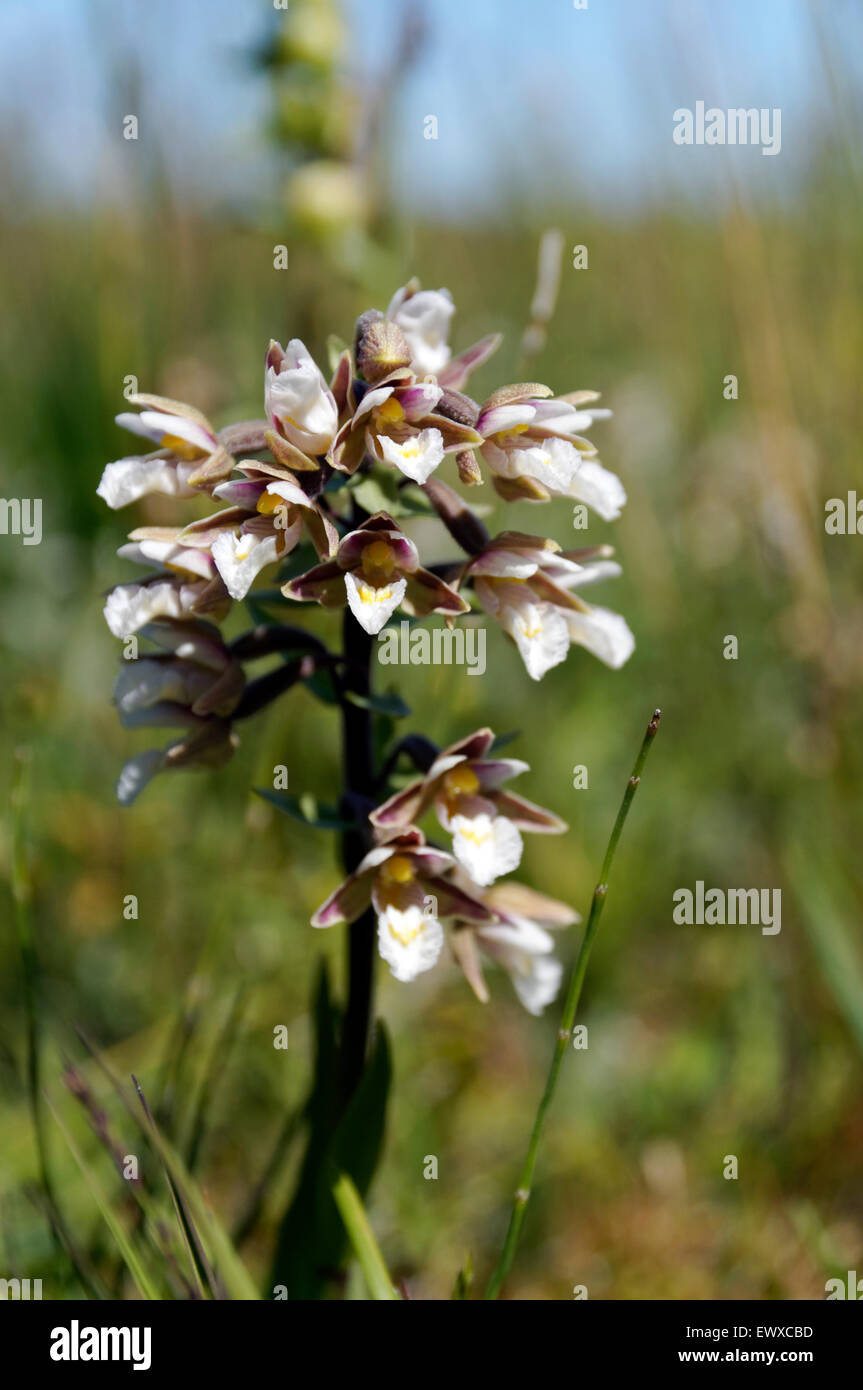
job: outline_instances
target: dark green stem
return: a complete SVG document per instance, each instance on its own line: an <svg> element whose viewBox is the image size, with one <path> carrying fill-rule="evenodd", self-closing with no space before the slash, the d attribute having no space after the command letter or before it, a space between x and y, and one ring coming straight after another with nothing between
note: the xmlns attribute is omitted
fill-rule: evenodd
<svg viewBox="0 0 863 1390"><path fill-rule="evenodd" d="M343 624L343 655L344 667L341 690L343 753L343 810L357 825L344 833L342 844L343 863L346 873L353 872L371 846L371 833L367 817L374 804L375 784L372 714L366 702L371 692L371 666L373 637L364 631L350 610L345 608ZM347 998L341 1040L340 1071L341 1109L345 1107L359 1083L365 1065L371 1028L373 1002L376 918L370 907L360 918L347 928ZM353 525L358 526L366 515L354 504Z"/></svg>

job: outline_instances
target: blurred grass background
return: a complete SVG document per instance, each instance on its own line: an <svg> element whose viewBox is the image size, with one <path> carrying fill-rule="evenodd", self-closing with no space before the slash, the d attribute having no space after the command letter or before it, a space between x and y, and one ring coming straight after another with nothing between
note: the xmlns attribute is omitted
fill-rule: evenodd
<svg viewBox="0 0 863 1390"><path fill-rule="evenodd" d="M615 414L593 437L630 494L622 521L574 533L567 503L496 509L492 523L552 535L565 546L611 540L625 571L597 597L627 616L639 645L620 674L577 652L535 686L498 630L490 628L485 678L444 666L398 670L412 725L444 745L481 724L522 733L512 752L532 764L519 789L569 820L566 840L528 838L520 876L585 913L616 807L649 714L661 705L664 723L626 833L580 1013L591 1043L566 1066L509 1296L559 1300L584 1283L593 1298L821 1298L825 1280L863 1262L861 1186L863 994L860 882L863 638L859 537L824 535L824 502L853 488L860 474L863 235L858 164L846 132L860 126L855 72L815 5L817 83L829 117L808 169L783 196L737 183L726 151L715 151L722 197L702 208L669 192L622 212L565 192L565 180L538 205L503 183L493 216L418 217L365 165L369 211L324 230L288 197L237 210L181 195L154 158L127 204L56 205L31 192L26 168L9 164L10 198L0 214L2 495L44 498L42 545L0 537L3 801L8 804L16 749L29 760L20 860L31 882L32 952L13 930L13 816L0 829L0 1134L0 1262L5 1273L43 1278L45 1298L82 1295L81 1265L127 1297L104 1223L49 1113L43 1117L48 1170L77 1259L51 1238L28 1099L26 974L34 986L43 1087L118 1205L120 1183L62 1082L70 1060L106 1106L121 1153L137 1153L138 1134L74 1032L79 1026L123 1079L134 1070L227 1228L241 1221L253 1186L310 1080L308 999L322 954L341 982L341 933L312 933L307 919L338 877L335 840L283 819L250 792L287 762L291 788L334 801L340 772L335 716L300 689L244 728L238 757L220 773L160 777L131 812L119 813L112 791L122 761L148 738L121 730L109 698L119 653L101 618L102 592L128 572L113 553L134 523L173 519L176 507L157 500L111 515L94 495L103 464L130 447L113 422L129 372L148 390L194 402L218 423L261 413L262 360L268 338L301 335L322 362L329 332L349 339L355 316L415 274L454 293L456 350L494 330L505 345L470 385L476 399L523 374L562 390L596 387ZM556 1009L538 1021L522 1013L505 977L494 978L492 1004L479 1006L451 962L405 987L380 970L378 1008L394 1038L395 1078L386 1155L371 1195L370 1214L390 1266L420 1299L447 1297L465 1251L484 1275L494 1258L556 1027ZM672 925L672 892L695 884L782 888L782 932ZM590 250L589 271L565 270L547 342L527 371L519 360L542 230L553 225ZM296 1141L276 1174L242 1258L260 1282L301 1147ZM339 134L291 130L280 124L274 166L281 181L319 156L340 160ZM291 53L256 70L277 96L308 77L308 60ZM382 121L377 156L406 136ZM272 246L289 241L290 270L274 271ZM335 639L332 619L309 612L309 625ZM589 789L572 789L573 765L588 766ZM726 1154L739 1157L739 1180L722 1179ZM287 1053L271 1046L276 1025L289 1026ZM723 399L726 374L739 376L739 400ZM139 919L123 920L125 895L138 895ZM423 1179L426 1155L439 1157L439 1180ZM722 659L727 634L738 637L739 660ZM488 484L470 499L494 504ZM570 963L578 940L560 941Z"/></svg>

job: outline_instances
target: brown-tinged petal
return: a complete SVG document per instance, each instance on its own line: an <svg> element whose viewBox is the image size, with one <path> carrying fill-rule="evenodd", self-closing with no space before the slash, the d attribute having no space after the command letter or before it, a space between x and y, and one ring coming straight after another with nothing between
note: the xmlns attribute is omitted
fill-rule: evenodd
<svg viewBox="0 0 863 1390"><path fill-rule="evenodd" d="M456 758L462 758L472 761L483 759L493 744L495 737L493 730L488 727L483 727L464 737L443 750L430 769L428 774L430 778L436 775L441 762Z"/></svg>
<svg viewBox="0 0 863 1390"><path fill-rule="evenodd" d="M499 407L531 400L552 397L554 393L549 387L541 383L532 382L513 384L501 387L490 395L481 407L481 416Z"/></svg>
<svg viewBox="0 0 863 1390"><path fill-rule="evenodd" d="M469 611L470 605L452 588L436 575L419 567L412 573L404 572L407 583L406 594L401 606L410 616L424 617L433 612L458 614Z"/></svg>
<svg viewBox="0 0 863 1390"><path fill-rule="evenodd" d="M489 759L472 762L472 769L476 776L482 791L488 791L499 787L506 781L530 769L527 763L518 759Z"/></svg>
<svg viewBox="0 0 863 1390"><path fill-rule="evenodd" d="M498 913L519 916L547 927L563 927L577 923L581 920L580 915L569 906L518 882L509 881L493 885L485 893L486 900Z"/></svg>
<svg viewBox="0 0 863 1390"><path fill-rule="evenodd" d="M593 404L601 398L601 393L594 390L577 390L572 392L562 394L557 397L558 400L565 402L579 408L585 405Z"/></svg>
<svg viewBox="0 0 863 1390"><path fill-rule="evenodd" d="M345 349L340 356L330 384L330 389L334 397L340 417L347 405L348 391L351 381L353 368L350 350Z"/></svg>
<svg viewBox="0 0 863 1390"><path fill-rule="evenodd" d="M158 395L146 393L134 393L125 397L131 404L160 411L166 414L185 418L192 421L208 432L211 436L216 437L216 432L207 417L197 409L186 404L170 398L165 398Z"/></svg>
<svg viewBox="0 0 863 1390"><path fill-rule="evenodd" d="M456 917L463 921L477 923L487 923L497 920L497 914L477 898L460 888L455 884L440 877L434 876L426 880L438 900L438 918Z"/></svg>
<svg viewBox="0 0 863 1390"><path fill-rule="evenodd" d="M344 579L344 571L334 559L314 567L302 575L294 578L282 586L281 592L287 597L301 601L317 601L324 607L342 607L347 601Z"/></svg>
<svg viewBox="0 0 863 1390"><path fill-rule="evenodd" d="M328 516L315 507L308 507L303 514L308 532L317 553L320 559L330 558L336 554L339 543L338 529Z"/></svg>
<svg viewBox="0 0 863 1390"><path fill-rule="evenodd" d="M477 430L470 426L458 423L436 413L432 413L425 417L421 422L424 428L433 428L438 430L442 437L445 452L452 452L475 447L483 443L483 437Z"/></svg>
<svg viewBox="0 0 863 1390"><path fill-rule="evenodd" d="M277 464L289 470L298 471L316 471L319 467L318 462L304 453L272 429L266 429L266 444L269 448Z"/></svg>
<svg viewBox="0 0 863 1390"><path fill-rule="evenodd" d="M514 793L498 790L493 797L498 814L503 815L521 829L538 833L564 833L568 828L567 823L553 813Z"/></svg>
<svg viewBox="0 0 863 1390"><path fill-rule="evenodd" d="M222 531L235 529L248 520L250 515L248 509L235 506L196 520L183 529L177 539L179 544L188 546L209 547Z"/></svg>
<svg viewBox="0 0 863 1390"><path fill-rule="evenodd" d="M483 338L450 361L437 375L440 384L458 390L462 388L473 371L490 358L502 341L502 334L492 333Z"/></svg>
<svg viewBox="0 0 863 1390"><path fill-rule="evenodd" d="M453 954L474 993L480 1002L487 1003L490 996L484 978L474 932L468 927L460 926L453 930L449 938Z"/></svg>
<svg viewBox="0 0 863 1390"><path fill-rule="evenodd" d="M461 483L467 487L483 483L482 473L474 452L470 450L461 450L456 455L456 463Z"/></svg>
<svg viewBox="0 0 863 1390"><path fill-rule="evenodd" d="M266 419L239 422L228 425L219 431L217 436L219 443L235 456L246 453L252 453L264 450L268 445L266 436L269 426Z"/></svg>
<svg viewBox="0 0 863 1390"><path fill-rule="evenodd" d="M529 585L536 597L558 607L570 609L582 613L589 611L589 606L570 591L563 589L551 581L541 570L529 579Z"/></svg>
<svg viewBox="0 0 863 1390"><path fill-rule="evenodd" d="M193 714L204 716L212 714L227 717L232 713L241 698L245 685L245 677L242 666L237 662L231 662L224 671L191 706Z"/></svg>
<svg viewBox="0 0 863 1390"><path fill-rule="evenodd" d="M421 817L432 801L426 778L419 778L408 786L394 794L368 815L373 825L382 829L388 829L410 825Z"/></svg>
<svg viewBox="0 0 863 1390"><path fill-rule="evenodd" d="M537 480L526 475L516 478L505 478L492 471L490 475L494 489L504 501L515 502L524 500L541 502L548 501L551 493Z"/></svg>
<svg viewBox="0 0 863 1390"><path fill-rule="evenodd" d="M171 767L186 767L191 766L220 767L231 758L238 742L237 737L232 732L230 722L211 718L200 731L171 745L165 752L166 766Z"/></svg>
<svg viewBox="0 0 863 1390"><path fill-rule="evenodd" d="M222 481L228 478L235 468L235 458L220 444L214 451L201 462L189 476L187 480L189 485L197 487Z"/></svg>
<svg viewBox="0 0 863 1390"><path fill-rule="evenodd" d="M337 470L352 474L360 467L365 457L367 449L366 432L361 428L355 428L353 421L348 421L338 432L326 457L328 463Z"/></svg>
<svg viewBox="0 0 863 1390"><path fill-rule="evenodd" d="M351 923L361 916L371 902L371 893L373 869L362 869L349 875L315 912L310 921L313 927L327 927L342 922Z"/></svg>
<svg viewBox="0 0 863 1390"><path fill-rule="evenodd" d="M216 576L205 587L192 605L195 612L210 614L215 621L220 621L227 614L231 607L232 600L222 579Z"/></svg>

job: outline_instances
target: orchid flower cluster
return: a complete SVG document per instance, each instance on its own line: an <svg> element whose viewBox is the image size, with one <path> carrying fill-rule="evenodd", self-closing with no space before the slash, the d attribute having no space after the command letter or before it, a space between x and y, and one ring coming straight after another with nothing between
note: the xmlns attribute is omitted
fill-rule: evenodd
<svg viewBox="0 0 863 1390"><path fill-rule="evenodd" d="M607 545L567 552L547 537L506 530L493 537L465 499L436 474L449 454L462 486L472 489L488 477L500 498L540 503L562 497L583 504L609 522L618 517L627 497L618 478L602 466L584 432L610 412L595 409L596 393L583 391L557 397L540 382L504 386L479 404L464 391L472 372L489 358L501 340L492 334L455 357L447 341L454 306L448 290L423 291L415 280L398 291L385 312L370 310L357 321L354 345L333 352L329 383L300 339L268 345L264 386L264 417L216 428L195 408L157 395L131 394L136 411L117 415L118 424L149 441L151 451L110 462L97 491L116 510L151 494L215 501L218 509L177 526L142 526L132 531L119 556L153 569L142 581L120 583L108 594L104 614L112 634L133 643L114 694L124 724L176 727L179 739L127 761L118 783L118 800L129 805L157 771L178 767L214 767L230 758L238 742L234 726L295 684L326 674L338 690L347 662L302 628L266 622L228 643L219 626L264 570L280 566L277 603L345 609L367 635L379 634L397 610L416 620L439 613L450 627L477 608L498 621L535 681L564 660L572 644L585 647L613 669L622 666L634 648L632 633L621 615L586 602L576 591L620 572ZM500 788L527 765L490 755L494 735L482 730L421 765L422 779L365 813L366 856L312 919L319 926L377 912L380 950L396 978L409 980L435 963L443 942L441 917L453 920L452 947L479 997L486 997L477 945L510 969L524 1004L536 1011L555 994L560 979L545 926L575 920L569 909L522 887L494 883L521 860L521 832L565 829L552 815ZM457 559L424 566L402 519L436 514L462 553ZM431 807L453 841L452 855L428 844L415 823ZM283 668L249 681L242 662L280 652ZM153 645L142 657L139 637Z"/></svg>
<svg viewBox="0 0 863 1390"><path fill-rule="evenodd" d="M422 777L395 793L369 815L377 841L357 867L312 916L316 928L353 922L371 906L376 914L379 952L397 980L410 981L436 964L444 944L443 918L452 921L451 948L479 1000L489 999L478 954L483 951L511 975L519 998L530 1012L538 1014L558 993L563 967L551 955L554 943L545 927L565 926L580 920L569 907L521 884L497 884L496 879L519 866L523 848L521 832L561 833L568 828L558 816L503 788L503 784L529 767L524 761L494 757L495 733L484 727L438 754ZM429 844L415 823L432 807L442 828L452 837L452 854Z"/></svg>

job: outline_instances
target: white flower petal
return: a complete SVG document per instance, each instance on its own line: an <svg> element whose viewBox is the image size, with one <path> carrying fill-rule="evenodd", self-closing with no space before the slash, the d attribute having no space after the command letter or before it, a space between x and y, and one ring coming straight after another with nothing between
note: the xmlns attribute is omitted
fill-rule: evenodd
<svg viewBox="0 0 863 1390"><path fill-rule="evenodd" d="M604 521L613 521L620 517L622 507L626 504L627 496L624 488L618 477L595 460L581 455L580 462L568 487L567 494L570 498L583 502L594 510Z"/></svg>
<svg viewBox="0 0 863 1390"><path fill-rule="evenodd" d="M398 467L402 473L413 481L423 484L444 458L443 437L438 429L430 428L411 436L400 444L383 435L377 436L377 442L385 461Z"/></svg>
<svg viewBox="0 0 863 1390"><path fill-rule="evenodd" d="M528 974L512 973L512 979L516 992L525 1009L534 1016L539 1016L547 1005L551 1003L559 993L563 972L562 964L554 957L541 956L531 959Z"/></svg>
<svg viewBox="0 0 863 1390"><path fill-rule="evenodd" d="M213 575L213 563L209 552L192 546L181 546L172 541L143 540L120 546L117 552L118 556L138 564L153 565L179 570L208 579Z"/></svg>
<svg viewBox="0 0 863 1390"><path fill-rule="evenodd" d="M121 715L128 715L162 701L172 701L190 705L213 684L213 673L188 665L182 665L175 661L157 661L146 657L124 663L115 681L114 698Z"/></svg>
<svg viewBox="0 0 863 1390"><path fill-rule="evenodd" d="M451 351L447 343L450 319L456 310L448 289L420 291L406 299L402 290L397 293L387 310L387 317L396 322L403 332L411 352L411 366L418 376L435 375L450 362Z"/></svg>
<svg viewBox="0 0 863 1390"><path fill-rule="evenodd" d="M554 948L554 940L550 933L536 923L526 918L510 914L502 922L481 927L476 930L483 943L497 943L503 948L514 949L531 956L551 953Z"/></svg>
<svg viewBox="0 0 863 1390"><path fill-rule="evenodd" d="M453 816L448 827L453 835L453 854L477 885L486 886L494 882L496 878L515 869L521 861L523 844L520 832L507 818L483 814L470 818L460 815Z"/></svg>
<svg viewBox="0 0 863 1390"><path fill-rule="evenodd" d="M499 620L515 641L528 673L533 679L538 680L549 670L566 659L570 643L570 630L560 610L547 603L539 603L532 599L522 599L516 604L504 604L498 614Z"/></svg>
<svg viewBox="0 0 863 1390"><path fill-rule="evenodd" d="M286 438L303 452L312 455L326 453L338 429L338 412L335 400L315 362L302 342L296 339L289 342L278 373L273 366L267 367L265 381L265 406L267 415L273 424L278 422Z"/></svg>
<svg viewBox="0 0 863 1390"><path fill-rule="evenodd" d="M174 462L163 458L127 457L108 463L105 468L96 493L113 509L119 509L145 495L156 493L178 497L190 497L196 495L196 490L188 486L186 479L194 469L195 465Z"/></svg>
<svg viewBox="0 0 863 1390"><path fill-rule="evenodd" d="M179 439L193 446L205 454L211 454L215 449L216 441L202 425L183 417L154 410L143 410L138 418L142 428L152 438L160 443L165 437Z"/></svg>
<svg viewBox="0 0 863 1390"><path fill-rule="evenodd" d="M388 963L392 976L405 983L431 968L439 957L444 941L443 929L436 917L423 912L422 908L414 903L402 908L388 903L378 915L378 940L380 956Z"/></svg>
<svg viewBox="0 0 863 1390"><path fill-rule="evenodd" d="M143 789L149 782L165 765L165 752L160 749L149 749L129 760L121 770L116 789L117 798L121 805L127 806L132 804Z"/></svg>
<svg viewBox="0 0 863 1390"><path fill-rule="evenodd" d="M262 537L245 532L222 531L212 543L213 560L232 598L239 601L245 597L258 573L266 566L276 562L285 551L279 549L280 537L275 534ZM282 535L287 538L287 531Z"/></svg>
<svg viewBox="0 0 863 1390"><path fill-rule="evenodd" d="M362 577L358 580L350 571L345 576L345 583L350 610L367 633L374 635L378 634L401 602L406 591L407 585L404 577L393 581L382 588L373 589Z"/></svg>
<svg viewBox="0 0 863 1390"><path fill-rule="evenodd" d="M115 587L108 596L103 612L108 626L113 635L121 638L129 636L151 620L159 617L182 618L192 613L194 604L206 587L205 583L181 584L166 580L143 585L125 584Z"/></svg>
<svg viewBox="0 0 863 1390"><path fill-rule="evenodd" d="M601 607L591 607L587 614L568 610L566 619L572 641L585 647L612 669L619 669L628 659L635 648L635 639L627 623L621 615Z"/></svg>

